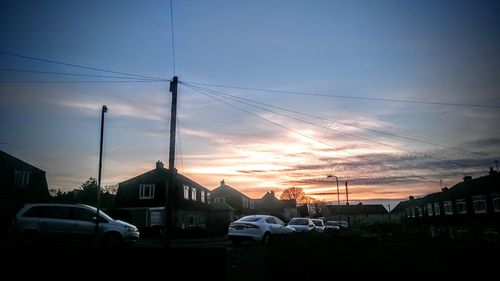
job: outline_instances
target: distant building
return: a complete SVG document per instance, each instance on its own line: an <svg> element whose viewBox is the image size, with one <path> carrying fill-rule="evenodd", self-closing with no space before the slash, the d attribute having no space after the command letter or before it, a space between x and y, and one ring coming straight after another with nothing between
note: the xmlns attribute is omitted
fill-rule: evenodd
<svg viewBox="0 0 500 281"><path fill-rule="evenodd" d="M223 203L229 206L234 209L235 218L240 218L247 215L251 215L256 214L255 201L234 188L226 184L224 180L220 181L220 185L211 191L211 202L216 203Z"/></svg>
<svg viewBox="0 0 500 281"><path fill-rule="evenodd" d="M391 212L392 217L397 221L402 223L406 226L416 226L428 230L432 236L442 235L450 237L467 236L474 236L477 238L483 235L497 237L500 232L500 174L491 168L490 169L489 175L473 179L469 176L465 176L462 182L456 184L450 188L445 187L439 192L433 193L417 199L411 196L409 200L400 202Z"/></svg>
<svg viewBox="0 0 500 281"><path fill-rule="evenodd" d="M0 225L4 226L9 222L17 210L25 203L38 202L43 202L49 200L49 194L45 171L44 171L0 150Z"/></svg>
<svg viewBox="0 0 500 281"><path fill-rule="evenodd" d="M113 212L130 217L121 217L141 227L148 227L164 225L165 191L169 170L164 167L162 162L158 161L155 169L120 183L118 189L113 206ZM169 196L173 196L173 215L172 224L174 229L178 230L194 228L206 228L207 226L210 209L209 205L210 191L206 188L181 174L175 173L174 187L169 190Z"/></svg>
<svg viewBox="0 0 500 281"><path fill-rule="evenodd" d="M356 205L326 205L323 209L322 215L328 220L340 220L347 221L350 226L364 226L376 224L389 222L389 216L388 212L383 205L365 205L360 203Z"/></svg>
<svg viewBox="0 0 500 281"><path fill-rule="evenodd" d="M287 221L293 218L298 216L297 211L297 207L296 200L281 200L275 197L274 191L270 191L265 194L261 199L256 200L256 208L258 213L261 214L272 215L277 217L285 221Z"/></svg>

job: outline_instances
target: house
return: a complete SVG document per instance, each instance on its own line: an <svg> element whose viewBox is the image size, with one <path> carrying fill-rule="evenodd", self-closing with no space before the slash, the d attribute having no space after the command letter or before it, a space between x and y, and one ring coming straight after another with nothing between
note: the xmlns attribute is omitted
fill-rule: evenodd
<svg viewBox="0 0 500 281"><path fill-rule="evenodd" d="M322 215L328 220L338 220L347 221L350 226L364 226L376 224L389 222L389 214L383 205L379 204L371 205L367 205L360 203L356 205L326 205L323 209Z"/></svg>
<svg viewBox="0 0 500 281"><path fill-rule="evenodd" d="M234 209L236 219L243 217L243 216L256 214L255 201L234 188L228 185L226 185L224 180L222 180L219 186L212 190L211 193L212 202L217 203L224 203Z"/></svg>
<svg viewBox="0 0 500 281"><path fill-rule="evenodd" d="M126 181L119 183L118 190L113 205L113 214L120 214L121 218L127 220L140 227L152 227L164 225L165 189L168 180L169 170L165 168L162 162L158 161L154 169ZM169 189L169 196L172 196L171 200L172 204L172 226L174 230L194 229L197 228L206 229L210 209L209 205L210 197L210 191L199 184L175 171L174 174L174 184L173 188Z"/></svg>
<svg viewBox="0 0 500 281"><path fill-rule="evenodd" d="M288 221L293 218L298 216L297 211L296 200L280 200L275 197L274 191L270 191L265 194L261 199L256 200L255 206L258 213L261 214L272 215L277 217L285 221Z"/></svg>
<svg viewBox="0 0 500 281"><path fill-rule="evenodd" d="M0 225L4 226L9 222L17 210L25 203L38 202L45 202L50 198L49 194L45 171L42 170L0 150Z"/></svg>
<svg viewBox="0 0 500 281"><path fill-rule="evenodd" d="M456 184L450 188L445 187L439 192L429 194L421 198L414 198L412 195L409 200L400 202L391 212L394 218L405 226L417 227L429 232L433 236L462 237L469 236L469 238L484 238L484 235L496 237L498 239L500 231L500 173L490 168L489 174L475 179L469 176L465 176L462 182Z"/></svg>

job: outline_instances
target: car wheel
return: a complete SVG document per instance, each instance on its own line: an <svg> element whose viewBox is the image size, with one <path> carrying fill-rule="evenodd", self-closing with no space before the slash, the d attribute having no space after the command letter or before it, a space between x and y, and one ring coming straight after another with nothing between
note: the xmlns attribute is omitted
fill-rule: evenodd
<svg viewBox="0 0 500 281"><path fill-rule="evenodd" d="M271 234L268 232L266 232L263 237L262 241L264 245L268 246L270 243L271 238Z"/></svg>

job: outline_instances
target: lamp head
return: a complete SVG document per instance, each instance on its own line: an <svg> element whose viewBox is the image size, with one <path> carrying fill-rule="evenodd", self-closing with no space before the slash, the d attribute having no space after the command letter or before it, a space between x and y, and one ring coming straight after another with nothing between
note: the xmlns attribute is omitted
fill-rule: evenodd
<svg viewBox="0 0 500 281"><path fill-rule="evenodd" d="M108 110L107 106L105 105L103 105L102 109L105 114Z"/></svg>

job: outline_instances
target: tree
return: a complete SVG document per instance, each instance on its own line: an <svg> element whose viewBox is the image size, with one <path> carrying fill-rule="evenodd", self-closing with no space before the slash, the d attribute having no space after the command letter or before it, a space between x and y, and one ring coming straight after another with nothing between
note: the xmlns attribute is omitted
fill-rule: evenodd
<svg viewBox="0 0 500 281"><path fill-rule="evenodd" d="M291 188L285 189L281 195L280 198L282 200L290 200L295 199L297 203L302 202L305 195L305 194L302 188L292 187Z"/></svg>

